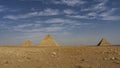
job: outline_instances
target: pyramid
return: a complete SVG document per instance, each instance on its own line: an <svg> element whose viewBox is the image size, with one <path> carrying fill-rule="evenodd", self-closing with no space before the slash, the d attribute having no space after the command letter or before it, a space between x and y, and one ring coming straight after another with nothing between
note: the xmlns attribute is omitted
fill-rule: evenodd
<svg viewBox="0 0 120 68"><path fill-rule="evenodd" d="M98 46L110 46L111 45L106 39L102 38L103 39L99 42Z"/></svg>
<svg viewBox="0 0 120 68"><path fill-rule="evenodd" d="M33 43L29 40L28 40L24 42L23 46L33 46Z"/></svg>
<svg viewBox="0 0 120 68"><path fill-rule="evenodd" d="M40 42L39 46L58 46L58 45L55 40L50 36L52 35L48 35Z"/></svg>

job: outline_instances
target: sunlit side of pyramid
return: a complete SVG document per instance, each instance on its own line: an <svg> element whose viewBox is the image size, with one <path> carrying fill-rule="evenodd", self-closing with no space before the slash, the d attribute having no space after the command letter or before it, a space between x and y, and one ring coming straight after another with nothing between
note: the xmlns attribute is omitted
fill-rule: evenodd
<svg viewBox="0 0 120 68"><path fill-rule="evenodd" d="M40 42L39 46L58 46L58 45L55 40L50 36L52 35L48 35Z"/></svg>
<svg viewBox="0 0 120 68"><path fill-rule="evenodd" d="M29 40L28 40L24 42L23 46L33 46L33 43Z"/></svg>
<svg viewBox="0 0 120 68"><path fill-rule="evenodd" d="M98 46L111 46L111 45L106 39L102 38L103 39L99 42Z"/></svg>

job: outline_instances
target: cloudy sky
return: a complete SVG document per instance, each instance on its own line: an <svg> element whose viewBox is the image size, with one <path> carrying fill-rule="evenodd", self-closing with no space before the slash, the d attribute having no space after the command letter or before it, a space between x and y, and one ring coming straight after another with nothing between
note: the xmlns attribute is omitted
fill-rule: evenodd
<svg viewBox="0 0 120 68"><path fill-rule="evenodd" d="M120 0L0 0L0 45L18 45L22 44L25 40L30 40L35 44L37 45L47 34L51 34L60 45L95 45L99 42L101 38L106 38L110 42L115 45L120 44L120 4Z"/></svg>

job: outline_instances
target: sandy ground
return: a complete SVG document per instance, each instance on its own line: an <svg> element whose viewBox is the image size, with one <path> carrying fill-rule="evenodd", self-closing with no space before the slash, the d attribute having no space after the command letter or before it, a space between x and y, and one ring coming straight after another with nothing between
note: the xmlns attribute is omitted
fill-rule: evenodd
<svg viewBox="0 0 120 68"><path fill-rule="evenodd" d="M70 47L65 46L57 47L2 47L1 45L0 50L0 68L120 68L120 46L103 47L91 46L92 47L84 46L75 47L69 46Z"/></svg>

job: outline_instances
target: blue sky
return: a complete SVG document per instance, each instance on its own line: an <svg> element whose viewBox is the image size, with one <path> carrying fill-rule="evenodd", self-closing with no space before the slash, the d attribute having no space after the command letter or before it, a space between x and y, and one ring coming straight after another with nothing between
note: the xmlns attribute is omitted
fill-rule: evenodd
<svg viewBox="0 0 120 68"><path fill-rule="evenodd" d="M18 45L22 44L25 40L30 40L35 44L39 44L39 43L47 34L51 34L60 45L95 45L99 42L101 38L105 38L114 45L120 44L120 3L119 5L120 1L118 0L0 0L0 45Z"/></svg>

